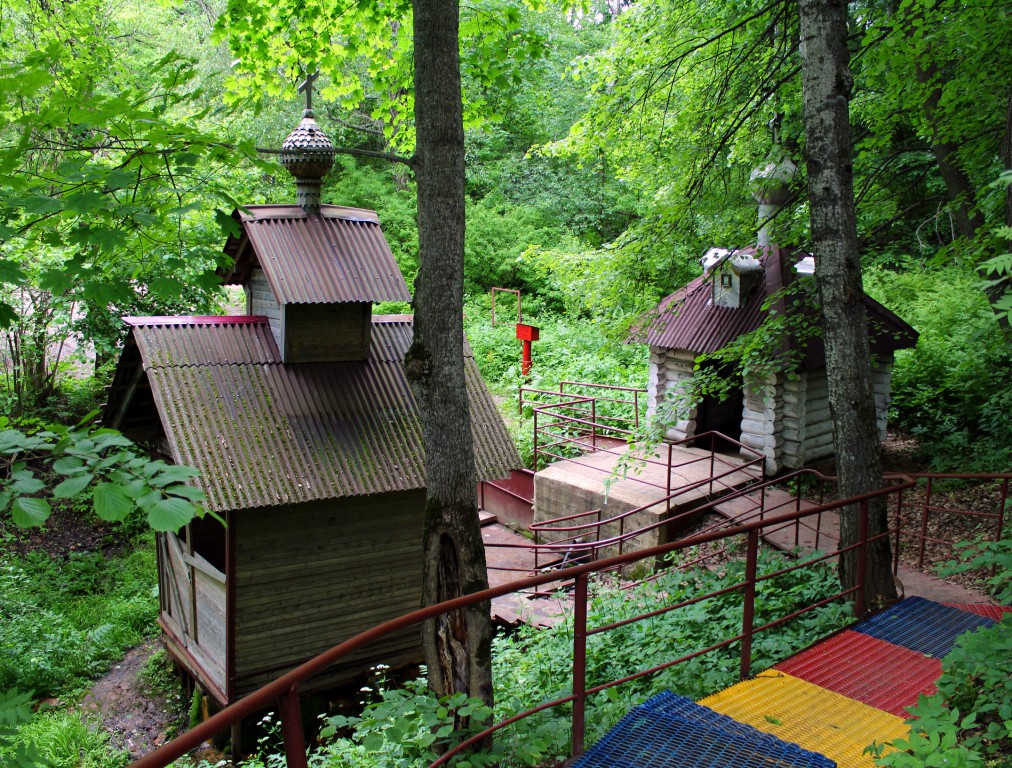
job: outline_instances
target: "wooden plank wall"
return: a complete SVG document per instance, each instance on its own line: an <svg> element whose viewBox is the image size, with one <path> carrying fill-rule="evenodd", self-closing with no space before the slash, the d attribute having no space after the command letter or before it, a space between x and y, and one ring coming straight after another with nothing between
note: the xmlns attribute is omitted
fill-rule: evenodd
<svg viewBox="0 0 1012 768"><path fill-rule="evenodd" d="M235 515L235 676L233 693L239 697L282 674L285 670L373 626L419 607L421 598L423 490L303 504L293 507L252 510ZM330 681L346 680L375 663L395 664L421 659L419 630L411 629L335 666Z"/></svg>
<svg viewBox="0 0 1012 768"><path fill-rule="evenodd" d="M267 316L271 330L279 349L284 350L283 312L268 282L265 274L261 268L257 267L253 271L244 286L247 296L247 312L252 315L262 315Z"/></svg>
<svg viewBox="0 0 1012 768"><path fill-rule="evenodd" d="M291 304L284 307L285 319L283 356L286 363L363 360L369 357L371 330L371 303L343 303L339 304Z"/></svg>
<svg viewBox="0 0 1012 768"><path fill-rule="evenodd" d="M182 542L174 534L159 534L157 538L159 553L159 586L162 609L161 618L167 629L196 664L191 664L180 658L194 677L220 691L225 691L225 644L226 595L224 574L197 554L189 555L184 552Z"/></svg>

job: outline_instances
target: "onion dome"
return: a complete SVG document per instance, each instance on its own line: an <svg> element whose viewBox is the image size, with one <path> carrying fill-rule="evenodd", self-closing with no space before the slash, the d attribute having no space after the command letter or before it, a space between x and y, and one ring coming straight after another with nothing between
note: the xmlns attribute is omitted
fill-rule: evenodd
<svg viewBox="0 0 1012 768"><path fill-rule="evenodd" d="M299 124L289 135L283 143L279 161L290 172L296 181L297 204L308 210L316 210L320 209L322 181L333 165L335 156L333 145L317 124L312 109L306 109Z"/></svg>
<svg viewBox="0 0 1012 768"><path fill-rule="evenodd" d="M784 153L778 158L771 158L753 170L749 178L753 196L759 203L769 205L783 205L790 199L790 186L798 170L797 165Z"/></svg>

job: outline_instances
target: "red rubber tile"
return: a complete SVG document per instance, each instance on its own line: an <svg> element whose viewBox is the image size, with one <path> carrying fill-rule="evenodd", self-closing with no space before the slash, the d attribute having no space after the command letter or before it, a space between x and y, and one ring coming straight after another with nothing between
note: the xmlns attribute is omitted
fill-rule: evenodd
<svg viewBox="0 0 1012 768"><path fill-rule="evenodd" d="M909 717L905 707L915 704L920 693L931 694L935 689L935 683L941 672L940 660L862 633L847 630L775 666L778 670L902 718Z"/></svg>
<svg viewBox="0 0 1012 768"><path fill-rule="evenodd" d="M1003 617L1006 612L1012 612L1012 607L1007 606L979 604L946 603L946 605L976 614L993 620L1000 623Z"/></svg>

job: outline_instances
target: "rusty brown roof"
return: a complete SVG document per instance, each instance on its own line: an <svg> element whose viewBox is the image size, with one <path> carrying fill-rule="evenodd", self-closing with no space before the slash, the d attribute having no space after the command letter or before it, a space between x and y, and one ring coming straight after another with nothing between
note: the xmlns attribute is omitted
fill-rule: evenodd
<svg viewBox="0 0 1012 768"><path fill-rule="evenodd" d="M411 319L400 316L374 316L370 359L358 362L282 364L265 318L132 318L128 351L135 346L140 356L125 353L119 366L142 365L173 460L201 469L199 484L208 496L207 506L216 512L421 488L425 479L421 430L401 361L413 337ZM478 474L482 478L504 477L521 461L468 350L466 364ZM121 400L110 398L106 421L113 425L116 412L128 413ZM129 379L129 371L117 371L117 380Z"/></svg>
<svg viewBox="0 0 1012 768"><path fill-rule="evenodd" d="M324 205L317 211L309 212L296 205L258 205L238 210L232 214L242 230L240 236L229 236L224 251L234 259L233 267L220 273L225 284L242 283L256 264L261 267L279 304L410 301L410 293L380 228L378 217L375 212L362 209Z"/></svg>
<svg viewBox="0 0 1012 768"><path fill-rule="evenodd" d="M709 353L719 350L741 335L757 328L767 316L762 307L765 301L778 292L793 278L793 264L807 254L786 251L775 246L768 249L743 248L738 252L755 256L764 266L764 280L740 308L714 306L711 301L711 284L701 276L661 301L658 307L646 316L640 328L645 331L645 341L652 347L686 350L696 355ZM865 296L864 302L868 318L870 344L873 353L882 353L915 346L918 333L908 324L872 298ZM804 367L813 368L824 365L824 347L820 338L813 338L807 345L804 356Z"/></svg>

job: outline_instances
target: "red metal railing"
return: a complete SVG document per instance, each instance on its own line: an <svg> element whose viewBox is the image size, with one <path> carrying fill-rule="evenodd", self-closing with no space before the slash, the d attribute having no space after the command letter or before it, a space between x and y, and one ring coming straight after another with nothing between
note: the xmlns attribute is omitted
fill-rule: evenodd
<svg viewBox="0 0 1012 768"><path fill-rule="evenodd" d="M539 443L538 413L542 413L540 434L550 435L549 429L562 427L574 430L576 435L560 436L560 440L544 446L549 447L571 443L580 450L596 450L599 438L607 437L627 441L633 436L640 423L641 395L646 393L645 389L572 381L561 381L558 390L549 390L520 386L518 399L520 414L526 405L534 407L534 467L538 467ZM546 424L544 419L547 413L560 417ZM615 396L614 393L628 393L632 398ZM553 398L550 403L532 395ZM575 392L574 387L585 392ZM595 393L587 395L586 390ZM606 396L599 392L611 393ZM589 437L590 443L583 442ZM551 455L543 451L541 455Z"/></svg>
<svg viewBox="0 0 1012 768"><path fill-rule="evenodd" d="M572 753L579 756L584 748L586 700L590 695L657 672L736 643L741 642L739 673L742 679L750 674L752 638L758 633L780 625L808 611L844 597L853 600L858 618L865 613L864 581L786 615L755 625L755 585L760 581L803 567L812 567L809 561L763 576L757 576L756 566L760 535L764 527L781 525L854 504L859 514L858 541L853 545L825 555L821 561L850 550L856 551L858 579L864 579L864 554L870 541L893 534L892 529L868 538L868 500L881 496L899 493L914 486L913 480L858 497L738 525L731 530L715 531L666 544L529 578L431 606L384 623L343 642L232 705L133 764L137 768L161 768L237 722L277 702L281 718L286 758L289 768L306 768L306 746L299 710L299 686L345 656L395 632L420 623L426 619L564 578L575 582L572 692L491 726L443 755L433 766L444 764L454 755L512 723L548 708L572 704ZM691 547L744 537L745 580L605 626L588 627L588 581L594 573L618 569L644 560L648 562ZM741 632L708 647L685 654L648 669L635 671L621 678L588 686L586 663L586 645L588 637L691 605L714 596L738 592L742 595L743 621Z"/></svg>
<svg viewBox="0 0 1012 768"><path fill-rule="evenodd" d="M645 505L606 518L602 510L596 509L531 524L528 528L534 535L534 542L521 544L497 543L487 545L489 549L520 549L533 554L533 570L595 561L607 554L623 554L639 538L652 532L710 512L718 512L722 519L696 531L699 535L755 521L763 521L772 515L821 505L835 490L836 478L810 469L802 469L777 478L740 487L681 513L659 515L655 522L633 528L630 523L641 513L648 513L664 504L667 510L683 494L695 489L699 484L686 486ZM887 475L887 482L917 481L917 486L910 492L897 491L892 514L894 573L898 571L901 556L912 544L918 553L904 561L923 570L926 542L946 543L953 544L925 534L931 517L952 515L977 518L993 522L984 535L989 542L1002 539L1011 474L954 474ZM835 512L823 510L810 517L796 517L777 526L764 526L763 535L769 540L782 529L791 529L793 547L805 546L817 550L838 545L838 521L831 519ZM977 483L973 494L979 498L994 495L993 511L953 509L932 504L934 485L940 480L956 480L963 483ZM490 567L490 569L530 574L530 567ZM727 504L739 502L736 514L728 514Z"/></svg>

